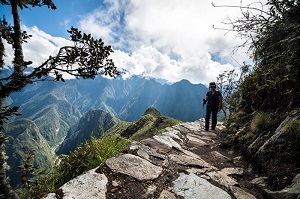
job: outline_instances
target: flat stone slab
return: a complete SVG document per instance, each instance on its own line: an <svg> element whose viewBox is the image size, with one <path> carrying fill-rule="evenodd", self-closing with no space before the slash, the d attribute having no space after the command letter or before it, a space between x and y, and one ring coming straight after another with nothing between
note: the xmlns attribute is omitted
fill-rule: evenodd
<svg viewBox="0 0 300 199"><path fill-rule="evenodd" d="M163 160L167 158L166 156L158 153L152 148L145 145L139 142L135 141L133 141L129 146L129 152L132 153L136 152L137 154L138 155L143 158L149 160L149 156L152 156Z"/></svg>
<svg viewBox="0 0 300 199"><path fill-rule="evenodd" d="M243 175L244 171L243 168L235 167L232 167L228 168L224 168L220 171L226 174L227 175Z"/></svg>
<svg viewBox="0 0 300 199"><path fill-rule="evenodd" d="M190 174L188 175L181 173L180 174L179 178L174 181L173 184L174 184L172 188L173 192L180 196L182 196L186 199L207 199L211 198L216 199L231 199L231 196L225 191L215 186L206 180L194 174Z"/></svg>
<svg viewBox="0 0 300 199"><path fill-rule="evenodd" d="M156 135L152 137L154 138L153 139L161 143L166 145L171 148L174 148L181 151L182 149L180 145L181 144L179 144L172 139L171 137L163 135L161 136Z"/></svg>
<svg viewBox="0 0 300 199"><path fill-rule="evenodd" d="M216 138L217 136L217 134L213 132L207 131L202 131L200 132L194 132L194 134L201 136L211 137L212 138Z"/></svg>
<svg viewBox="0 0 300 199"><path fill-rule="evenodd" d="M168 154L172 149L171 147L160 142L151 138L149 138L142 140L141 143L149 147L150 147L159 153L164 154Z"/></svg>
<svg viewBox="0 0 300 199"><path fill-rule="evenodd" d="M136 179L141 181L146 180L151 180L155 179L161 174L163 170L162 167L156 166L144 159L134 155L130 154L124 154L119 156L111 158L106 160L106 165L113 171L118 173L122 173L131 176Z"/></svg>
<svg viewBox="0 0 300 199"><path fill-rule="evenodd" d="M107 177L103 174L97 173L94 171L97 169L93 169L84 174L81 175L73 179L65 184L60 188L62 191L64 195L61 199L70 199L74 198L79 199L104 199L106 198L106 194L107 188L106 188L108 181ZM44 199L57 199L57 198L54 193L52 193L47 195Z"/></svg>
<svg viewBox="0 0 300 199"><path fill-rule="evenodd" d="M179 125L183 126L191 131L199 131L200 129L200 123L192 122L186 122Z"/></svg>
<svg viewBox="0 0 300 199"><path fill-rule="evenodd" d="M210 179L214 181L219 183L220 184L225 186L226 187L235 186L233 185L238 185L238 182L233 178L227 175L226 174L226 173L219 171L211 171L213 172L209 172L205 174L210 177Z"/></svg>
<svg viewBox="0 0 300 199"><path fill-rule="evenodd" d="M185 155L170 154L169 157L171 160L179 164L184 165L197 166L202 168L205 167L212 167L212 165L211 165L205 161L200 158L201 157L197 158Z"/></svg>
<svg viewBox="0 0 300 199"><path fill-rule="evenodd" d="M168 136L172 138L174 140L178 140L181 144L183 142L182 138L181 138L176 134L175 134L172 132L168 132L170 131L166 132L162 132L161 135L164 136Z"/></svg>
<svg viewBox="0 0 300 199"><path fill-rule="evenodd" d="M199 147L204 146L208 146L208 144L204 141L203 140L198 138L194 135L194 136L191 134L187 134L187 138L189 142L193 142L195 144Z"/></svg>
<svg viewBox="0 0 300 199"><path fill-rule="evenodd" d="M212 151L211 154L216 158L224 162L228 162L232 160L226 156L222 154L217 151Z"/></svg>

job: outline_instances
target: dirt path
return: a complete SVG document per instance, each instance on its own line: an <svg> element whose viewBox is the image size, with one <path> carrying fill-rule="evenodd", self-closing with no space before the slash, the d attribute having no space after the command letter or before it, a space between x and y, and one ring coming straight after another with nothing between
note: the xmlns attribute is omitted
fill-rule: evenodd
<svg viewBox="0 0 300 199"><path fill-rule="evenodd" d="M258 178L251 165L239 154L234 151L220 147L223 141L221 132L218 130L223 126L218 126L216 131L205 131L200 129L200 121L183 123L167 128L167 131L139 142L132 142L129 147L127 152L111 158L106 161L105 164L80 176L65 184L59 191L61 198L65 198L118 199L177 199L254 199L273 198L263 195L252 180ZM53 199L57 198L58 193L54 194L48 195L47 199ZM277 199L281 197L272 197Z"/></svg>
<svg viewBox="0 0 300 199"><path fill-rule="evenodd" d="M207 180L214 185L228 192L231 198L252 199L256 198L260 199L264 198L250 181L257 177L254 172L251 165L238 154L234 151L220 147L223 141L220 135L220 130L210 131L206 131L200 130L200 122L196 121L191 123L183 123L170 128L169 132L173 133L179 137L173 136L173 140L177 142L171 147L166 147L167 143L161 144L165 141L156 142L151 139L143 140L142 144L151 148L163 155L167 158L158 158L152 155L149 156L152 163L163 167L164 169L162 173L157 179L141 181L120 172L112 172L106 165L99 168L98 172L105 173L108 178L107 198L173 198L189 198L189 197L176 194L172 194L167 197L162 197L162 192L166 191L174 192L170 187L174 186L174 181L182 174L195 174ZM194 157L198 156L201 158L185 160L179 160L184 156ZM129 152L141 156L136 150ZM197 163L198 159L201 159L202 163ZM176 143L180 144L181 149L176 145ZM194 198L203 198L200 196ZM221 129L220 125L217 129Z"/></svg>

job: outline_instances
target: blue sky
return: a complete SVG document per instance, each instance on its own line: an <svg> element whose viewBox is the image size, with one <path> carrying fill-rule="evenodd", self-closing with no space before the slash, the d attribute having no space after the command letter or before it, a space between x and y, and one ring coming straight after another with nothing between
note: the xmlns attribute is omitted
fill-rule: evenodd
<svg viewBox="0 0 300 199"><path fill-rule="evenodd" d="M214 30L212 26L222 27L222 23L227 17L234 18L241 16L240 10L231 8L215 8L211 5L211 1L203 0L83 0L52 0L57 7L56 11L45 7L20 10L22 28L34 36L24 47L25 59L33 61L34 65L39 65L50 55L55 55L61 46L69 45L67 30L72 26L77 27L84 32L90 33L96 38L102 38L107 45L111 45L115 52L111 55L118 68L128 71L124 78L128 78L132 75L137 75L165 79L171 82L176 82L186 78L193 83L201 83L206 84L211 81L216 81L216 77L225 70L238 69L237 62L242 63L243 61L250 62L249 55L245 53L247 49L241 49L233 54L234 47L242 43L242 39L236 37L236 33L229 33L219 30ZM0 12L4 14L9 22L12 22L10 7L1 5ZM241 0L215 0L215 4L239 5ZM13 52L6 44L6 53L5 64L11 63ZM254 1L244 0L243 5Z"/></svg>

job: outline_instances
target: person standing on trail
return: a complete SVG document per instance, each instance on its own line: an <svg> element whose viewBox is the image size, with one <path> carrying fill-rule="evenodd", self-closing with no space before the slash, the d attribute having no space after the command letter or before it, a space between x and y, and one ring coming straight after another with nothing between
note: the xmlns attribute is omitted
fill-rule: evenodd
<svg viewBox="0 0 300 199"><path fill-rule="evenodd" d="M206 111L205 124L205 130L207 131L209 128L209 123L210 117L212 114L212 122L211 129L214 131L217 123L217 113L221 110L222 106L222 96L220 92L218 91L216 91L216 83L214 82L210 82L209 85L209 93L208 91L205 98L203 101L203 105L207 103Z"/></svg>

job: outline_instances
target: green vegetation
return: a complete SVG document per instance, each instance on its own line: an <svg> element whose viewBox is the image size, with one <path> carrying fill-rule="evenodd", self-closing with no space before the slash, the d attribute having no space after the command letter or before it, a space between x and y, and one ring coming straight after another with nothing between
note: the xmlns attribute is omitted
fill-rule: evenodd
<svg viewBox="0 0 300 199"><path fill-rule="evenodd" d="M66 157L61 159L60 163L52 169L45 169L40 171L38 176L34 179L35 183L31 183L29 189L27 188L20 189L19 192L20 197L25 199L32 198L38 198L43 195L49 192L53 192L65 183L83 173L91 169L95 168L101 164L105 162L105 160L127 149L128 143L129 145L129 140L125 139L118 135L114 135L112 136L105 136L98 140L93 137L91 137L89 141L87 141L78 147L75 151L70 153L70 155Z"/></svg>
<svg viewBox="0 0 300 199"><path fill-rule="evenodd" d="M260 112L256 114L253 119L251 123L250 127L253 132L258 132L264 130L264 128L265 126L268 121L268 114L264 112Z"/></svg>
<svg viewBox="0 0 300 199"><path fill-rule="evenodd" d="M5 49L5 42L12 47L13 51L12 73L3 73L0 82L0 121L1 129L0 133L3 134L2 126L10 117L14 115L18 116L18 106L12 107L4 106L4 100L14 92L18 92L27 85L37 81L53 80L65 82L62 73L66 73L77 78L93 79L100 74L108 75L111 77L115 77L119 74L112 60L108 58L113 51L111 46L106 46L102 40L93 38L90 34L83 33L76 28L72 27L68 31L70 39L75 45L62 46L57 52L56 56L49 56L40 66L32 66L33 62L25 58L23 52L23 44L27 42L32 36L21 30L19 9L27 9L45 6L54 10L57 8L51 0L44 1L38 0L32 1L0 0L1 6L9 6L12 11L13 25L9 25L4 16L0 20L0 74L3 70L5 65L12 65L9 63L4 63ZM0 194L8 198L18 199L19 198L9 183L6 176L6 162L4 142L5 139L0 139ZM25 70L29 67L34 67L34 70ZM5 138L4 134L0 136ZM72 67L76 64L76 68Z"/></svg>
<svg viewBox="0 0 300 199"><path fill-rule="evenodd" d="M298 120L289 121L285 127L287 132L291 133L294 137L300 139L300 119L296 119Z"/></svg>
<svg viewBox="0 0 300 199"><path fill-rule="evenodd" d="M103 135L99 140L92 136L90 139L78 146L76 150L70 153L71 154L65 157L61 156L58 161L58 164L51 169L41 169L35 177L33 183L19 190L19 195L23 198L38 198L47 193L53 192L65 183L81 174L102 164L109 158L127 150L128 144L133 140L139 140L151 137L165 130L165 128L179 123L179 121L168 117L163 116L154 108L149 108L141 118L134 122L127 123L118 121L107 132L103 132ZM122 134L127 135L128 139L121 136ZM104 118L99 115L99 119Z"/></svg>
<svg viewBox="0 0 300 199"><path fill-rule="evenodd" d="M153 136L159 133L165 129L167 127L175 125L181 122L172 118L161 115L159 111L157 111L154 107L148 109L142 117L138 120L134 122L125 129L120 135L129 139L134 140L140 140L148 138Z"/></svg>
<svg viewBox="0 0 300 199"><path fill-rule="evenodd" d="M296 0L282 0L278 1L268 0L266 5L262 5L261 10L251 7L251 5L231 6L241 9L243 14L243 18L233 19L229 19L225 24L231 26L229 29L236 32L240 37L246 38L246 42L240 46L245 47L247 44L253 55L254 65L245 71L242 66L242 77L238 80L238 84L234 88L229 84L227 88L233 88L234 91L227 96L226 103L230 105L230 115L226 122L226 127L225 131L229 141L234 147L242 152L253 161L258 171L263 172L269 177L270 187L274 189L281 189L289 183L285 180L280 181L274 181L271 179L292 179L294 174L299 170L300 166L299 157L299 135L300 129L298 120L291 121L285 127L283 135L258 154L256 152L268 140L273 136L279 126L288 116L295 117L295 114L291 116L290 112L296 112L299 116L300 112L300 100L299 96L300 90L300 41L299 37L300 33L300 1ZM231 72L219 77L222 78L231 77ZM239 132L240 128L244 131Z"/></svg>
<svg viewBox="0 0 300 199"><path fill-rule="evenodd" d="M53 166L53 157L51 153L51 149L47 142L41 134L38 128L35 123L30 120L24 119L20 119L8 124L5 128L5 132L9 135L8 137L9 141L6 148L8 156L8 160L7 161L10 166L8 173L13 180L11 185L15 186L21 182L21 180L18 166L22 164L22 160L24 156L28 155L27 153L31 150L34 154L34 158L33 165L40 167L47 167L49 168Z"/></svg>

